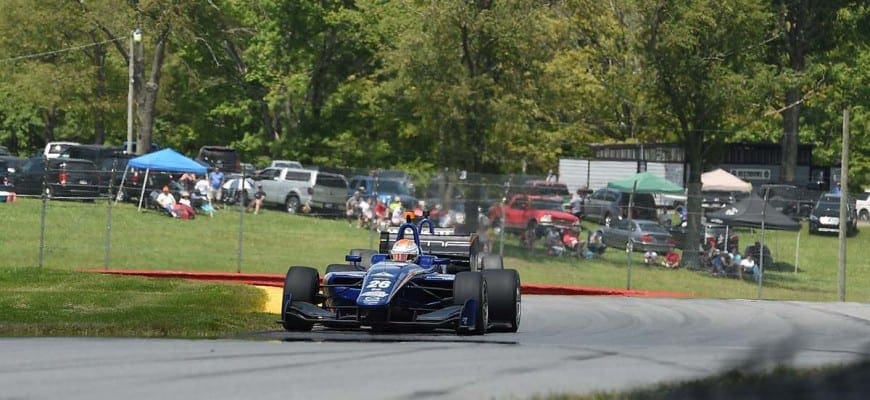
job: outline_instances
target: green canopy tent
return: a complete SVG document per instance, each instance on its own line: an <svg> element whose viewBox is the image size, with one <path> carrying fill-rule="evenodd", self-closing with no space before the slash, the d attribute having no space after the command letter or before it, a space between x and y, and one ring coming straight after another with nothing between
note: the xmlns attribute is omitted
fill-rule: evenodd
<svg viewBox="0 0 870 400"><path fill-rule="evenodd" d="M682 194L685 192L684 188L664 178L649 172L642 172L628 177L613 181L608 183L608 188L619 190L625 192L646 193L659 193Z"/></svg>
<svg viewBox="0 0 870 400"><path fill-rule="evenodd" d="M628 208L628 218L631 219L634 195L637 193L662 193L681 194L685 193L684 188L664 178L648 172L642 172L625 178L613 181L608 183L608 188L631 193ZM632 248L631 241L628 241L626 250L628 263L627 274L627 289L631 289L631 258Z"/></svg>

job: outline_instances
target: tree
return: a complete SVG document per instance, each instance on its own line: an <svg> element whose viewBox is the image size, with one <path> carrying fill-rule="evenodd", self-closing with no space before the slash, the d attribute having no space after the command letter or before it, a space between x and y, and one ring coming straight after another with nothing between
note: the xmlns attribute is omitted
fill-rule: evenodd
<svg viewBox="0 0 870 400"><path fill-rule="evenodd" d="M701 175L711 143L729 134L725 116L756 108L747 100L753 97L747 87L748 77L759 71L760 49L770 33L768 26L769 16L758 3L750 0L730 1L700 0L645 2L641 7L645 27L642 34L644 47L638 48L653 82L654 97L671 121L685 150L688 172L688 227L685 249L693 249L695 243L700 243L701 209ZM683 259L687 266L698 267L698 252L687 251Z"/></svg>

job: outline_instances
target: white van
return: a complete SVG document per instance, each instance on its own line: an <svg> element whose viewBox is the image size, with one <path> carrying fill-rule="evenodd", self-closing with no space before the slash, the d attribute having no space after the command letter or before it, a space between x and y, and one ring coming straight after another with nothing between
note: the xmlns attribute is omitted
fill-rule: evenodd
<svg viewBox="0 0 870 400"><path fill-rule="evenodd" d="M44 149L44 156L47 158L58 158L63 153L70 147L80 145L80 143L76 142L72 142L59 141L55 142L48 142Z"/></svg>

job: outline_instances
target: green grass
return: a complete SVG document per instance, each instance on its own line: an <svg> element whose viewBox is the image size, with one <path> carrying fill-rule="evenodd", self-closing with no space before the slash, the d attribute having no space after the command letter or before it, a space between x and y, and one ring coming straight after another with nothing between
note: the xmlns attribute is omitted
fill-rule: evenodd
<svg viewBox="0 0 870 400"><path fill-rule="evenodd" d="M221 210L213 218L201 217L191 221L174 220L153 212L137 212L134 205L119 204L112 208L110 267L120 269L138 269L236 272L238 266L240 219L243 239L240 268L242 272L284 274L290 265L309 265L323 270L329 263L341 263L348 249L375 246L378 238L366 231L350 227L342 220L291 215L277 210L267 210L259 215L246 214L242 220L237 211ZM838 299L837 236L809 236L805 226L799 235L795 232L766 231L765 240L777 262L767 268L763 299L834 301ZM103 267L106 253L107 208L105 203L56 202L49 203L46 214L45 267L65 270ZM625 288L627 281L627 257L624 251L609 249L602 259L591 261L545 257L542 250L531 256L517 247L518 241L514 236L505 236L505 264L520 271L523 282L618 288ZM755 281L711 277L707 273L643 266L640 253L633 255L631 283L632 289L687 292L699 297L722 298L757 298L759 290ZM0 234L1 267L37 266L39 251L40 201L25 199L13 204L3 204L0 208L4 228ZM850 301L870 302L870 227L865 226L862 232L848 240L846 299ZM760 239L760 232L740 231L741 247ZM794 272L795 248L799 239L798 272Z"/></svg>
<svg viewBox="0 0 870 400"><path fill-rule="evenodd" d="M152 279L80 273L44 268L2 268L0 274L0 336L80 336L212 338L247 332L276 329L275 315L259 312L266 299L263 291L245 285L204 283L173 279Z"/></svg>

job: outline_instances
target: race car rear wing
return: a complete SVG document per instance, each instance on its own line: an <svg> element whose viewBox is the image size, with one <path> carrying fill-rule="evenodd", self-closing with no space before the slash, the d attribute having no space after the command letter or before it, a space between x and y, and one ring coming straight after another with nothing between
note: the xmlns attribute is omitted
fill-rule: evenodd
<svg viewBox="0 0 870 400"><path fill-rule="evenodd" d="M419 233L419 243L422 253L450 260L450 264L456 267L471 267L472 263L476 264L477 256L480 250L479 242L476 234L464 235L458 235L451 229L436 229L424 227ZM393 244L400 237L399 228L392 228L380 233L379 253L388 254ZM408 237L407 231L402 237Z"/></svg>

